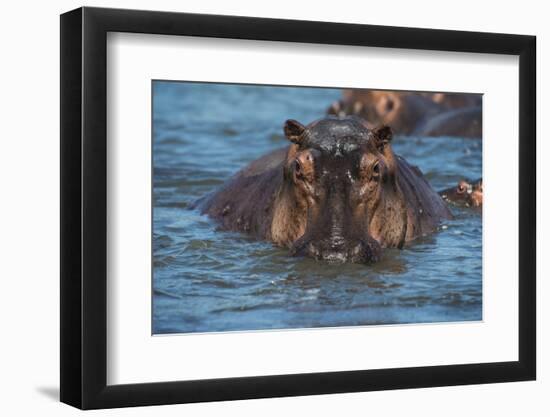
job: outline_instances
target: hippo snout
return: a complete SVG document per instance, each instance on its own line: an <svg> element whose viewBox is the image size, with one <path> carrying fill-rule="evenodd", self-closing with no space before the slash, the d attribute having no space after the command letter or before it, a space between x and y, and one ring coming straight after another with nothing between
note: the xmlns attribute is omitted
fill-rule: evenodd
<svg viewBox="0 0 550 417"><path fill-rule="evenodd" d="M342 263L346 262L363 263L373 263L378 261L381 256L381 248L377 241L373 239L367 241L363 240L357 240L349 242L335 244L334 242L328 241L317 241L300 239L291 247L291 254L295 256L306 256L332 263Z"/></svg>

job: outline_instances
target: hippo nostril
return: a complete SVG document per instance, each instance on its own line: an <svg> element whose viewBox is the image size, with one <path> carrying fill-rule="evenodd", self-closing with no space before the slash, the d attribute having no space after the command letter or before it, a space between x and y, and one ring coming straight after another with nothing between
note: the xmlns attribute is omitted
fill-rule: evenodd
<svg viewBox="0 0 550 417"><path fill-rule="evenodd" d="M367 242L362 240L353 246L351 248L349 252L349 258L352 262L363 263L371 263L376 262L380 259L381 255L381 247L378 242L373 239L369 239Z"/></svg>
<svg viewBox="0 0 550 417"><path fill-rule="evenodd" d="M291 246L290 251L291 256L311 256L316 257L315 254L318 251L310 240L300 239Z"/></svg>
<svg viewBox="0 0 550 417"><path fill-rule="evenodd" d="M352 257L356 256L360 256L361 254L364 250L364 245L361 243L359 243L353 247L352 248L350 251L350 254Z"/></svg>

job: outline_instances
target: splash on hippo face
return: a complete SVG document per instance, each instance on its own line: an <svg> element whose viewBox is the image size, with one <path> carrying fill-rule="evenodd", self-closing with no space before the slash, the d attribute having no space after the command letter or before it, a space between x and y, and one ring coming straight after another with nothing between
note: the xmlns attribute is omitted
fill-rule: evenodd
<svg viewBox="0 0 550 417"><path fill-rule="evenodd" d="M407 212L396 178L396 159L390 144L392 137L391 129L386 126L370 130L366 126L364 121L356 117L338 118L329 117L305 126L294 120L288 120L284 126L285 135L292 143L287 155L284 171L284 184L279 197L288 201L277 205L272 225L273 240L290 247L293 254L310 256L322 260L340 262L375 262L381 257L381 247L390 246L401 247L405 240L407 225Z"/></svg>

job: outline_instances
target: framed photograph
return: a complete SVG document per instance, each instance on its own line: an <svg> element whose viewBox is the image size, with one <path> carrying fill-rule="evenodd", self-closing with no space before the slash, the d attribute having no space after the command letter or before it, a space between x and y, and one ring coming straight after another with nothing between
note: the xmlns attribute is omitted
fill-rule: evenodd
<svg viewBox="0 0 550 417"><path fill-rule="evenodd" d="M61 15L61 401L85 409L534 380L536 375L535 36L515 35L85 7Z"/></svg>

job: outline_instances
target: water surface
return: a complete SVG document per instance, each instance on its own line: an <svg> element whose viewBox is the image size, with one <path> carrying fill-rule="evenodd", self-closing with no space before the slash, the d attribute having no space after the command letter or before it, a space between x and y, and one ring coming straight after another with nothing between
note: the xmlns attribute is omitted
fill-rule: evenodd
<svg viewBox="0 0 550 417"><path fill-rule="evenodd" d="M251 161L274 149L287 145L281 130L284 119L293 118L306 123L323 116L330 103L340 97L340 90L169 82L155 81L153 87L153 295L153 334L174 333L412 323L482 320L482 222L479 212L453 207L454 219L443 224L439 233L420 239L403 250L386 250L382 261L374 265L333 264L289 256L288 251L239 233L220 231L214 221L189 208L192 202L217 188L234 173ZM481 141L459 138L396 137L393 149L423 171L435 189L441 189L454 185L461 176L476 178L481 176Z"/></svg>

